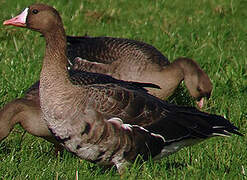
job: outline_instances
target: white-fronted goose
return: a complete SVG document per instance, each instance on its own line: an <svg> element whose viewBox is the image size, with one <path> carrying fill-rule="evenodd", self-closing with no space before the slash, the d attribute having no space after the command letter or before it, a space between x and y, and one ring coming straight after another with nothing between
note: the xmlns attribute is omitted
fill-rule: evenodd
<svg viewBox="0 0 247 180"><path fill-rule="evenodd" d="M79 37L67 36L68 47L67 49L69 58L75 69L87 71L107 74L115 78L128 81L147 82L159 85L162 89L149 89L149 93L163 99L171 95L181 82L184 80L186 86L191 96L197 99L197 105L202 109L203 103L203 97L210 97L212 89L212 84L208 76L200 67L196 62L188 58L179 58L170 63L166 57L154 47L146 43L128 39L108 37L91 37L85 36Z"/></svg>
<svg viewBox="0 0 247 180"><path fill-rule="evenodd" d="M75 69L79 69L96 72L99 72L115 76L127 80L120 73L116 73L115 70L111 69L111 63L115 61L123 61L124 58L133 60L134 62L138 62L142 61L146 62L150 62L150 66L154 66L151 62L161 67L165 67L164 71L168 73L173 66L177 67L183 66L188 68L174 68L174 73L170 73L171 77L175 79L173 84L169 77L162 80L168 81L163 89L163 97L173 92L179 82L176 74L180 74L178 69L192 69L191 73L198 69L198 73L192 76L201 78L199 87L195 88L189 88L193 95L198 93L201 88L199 95L193 97L200 97L201 101L203 96L210 96L211 89L212 87L209 79L194 61L186 58L181 58L170 64L166 57L163 56L157 49L150 45L138 41L120 38L104 37L90 37L86 36L82 37L77 37L67 36L68 46L67 54L70 60L73 64L70 68ZM16 123L20 123L21 125L26 131L35 136L40 136L53 143L57 146L52 137L48 137L49 133L48 128L44 127L44 122L39 117L41 112L37 109L40 107L38 90L39 82L36 82L27 93L27 95L22 98L20 98L9 103L2 108L0 112L0 120L2 124L2 127L9 127L7 128L1 128L0 135L0 141L9 134L11 130ZM192 82L197 82L197 83L188 84L188 77L185 82L191 87L197 85L199 78L193 78ZM102 64L90 62L84 59L95 60L98 62L103 62L103 68L100 68ZM148 89L151 93L155 91L154 89ZM29 93L32 93L32 98L25 98L30 97ZM131 80L135 76L129 76ZM142 84L147 88L148 84ZM150 87L157 87L154 85L150 85ZM143 64L145 68L148 65ZM78 58L76 57L81 57L85 59ZM107 65L110 67L106 69ZM100 80L104 82L104 79Z"/></svg>
<svg viewBox="0 0 247 180"><path fill-rule="evenodd" d="M93 78L96 74L88 72L77 72L78 78L71 80L70 76L67 70L66 43L66 37L62 22L58 12L53 8L49 6L41 4L36 4L27 8L18 16L4 22L4 25L11 25L25 27L42 33L46 41L46 49L40 79L40 98L43 117L55 138L69 150L81 158L95 163L116 165L120 174L127 163L134 161L137 155L141 155L145 161L150 156L156 158L160 158L175 152L184 147L214 136L228 136L232 134L242 135L235 126L221 116L206 114L194 108L179 107L161 100L141 90L123 82L119 84L105 81L104 83L95 83L87 84L88 79Z"/></svg>

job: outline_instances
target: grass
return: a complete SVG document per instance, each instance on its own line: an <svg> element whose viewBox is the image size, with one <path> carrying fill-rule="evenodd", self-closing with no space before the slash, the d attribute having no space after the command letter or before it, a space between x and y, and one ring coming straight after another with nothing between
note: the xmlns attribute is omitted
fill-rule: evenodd
<svg viewBox="0 0 247 180"><path fill-rule="evenodd" d="M214 0L183 1L177 0L156 1L150 0L137 1L127 0L114 0L98 1L94 0L74 1L68 1L64 0L56 1L40 0L44 3L47 3L57 8L63 19L67 34L73 35L108 36L129 38L144 41L153 45L166 55L171 61L180 56L190 57L196 60L208 74L214 85L212 96L203 110L212 113L222 115L229 119L245 133L247 129L247 43L247 13L245 9L247 2L243 0L236 1ZM127 179L247 179L247 141L246 137L241 138L234 136L230 138L214 138L195 146L187 148L158 162L149 161L142 164L135 163L122 178ZM83 161L66 152L57 157L53 155L52 144L27 134L21 142L21 135L23 131L18 125L8 138L0 143L0 179L75 179L77 171L80 179L119 179L119 176L114 168L108 169ZM39 34L25 29L0 26L0 38L1 42L0 51L0 107L12 100L22 96L24 91L39 78L45 43ZM2 0L0 4L0 16L2 20L9 19L12 15L16 15L35 0L10 1ZM194 105L187 92L184 88L179 88L175 95L169 98L170 102L181 104Z"/></svg>

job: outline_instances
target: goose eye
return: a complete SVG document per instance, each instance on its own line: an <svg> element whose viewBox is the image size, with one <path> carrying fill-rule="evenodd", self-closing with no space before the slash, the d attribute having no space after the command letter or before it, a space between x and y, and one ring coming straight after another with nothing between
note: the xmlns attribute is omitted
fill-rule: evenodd
<svg viewBox="0 0 247 180"><path fill-rule="evenodd" d="M33 14L37 14L39 11L37 9L33 9L32 12Z"/></svg>

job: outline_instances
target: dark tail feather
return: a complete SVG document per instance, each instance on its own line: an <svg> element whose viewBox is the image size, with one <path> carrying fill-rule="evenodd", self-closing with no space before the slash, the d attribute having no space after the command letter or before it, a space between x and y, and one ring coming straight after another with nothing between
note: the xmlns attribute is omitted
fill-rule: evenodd
<svg viewBox="0 0 247 180"><path fill-rule="evenodd" d="M198 133L198 135L204 135L205 137L218 136L231 136L231 134L236 134L242 136L244 136L242 134L238 132L239 129L226 119L224 117L216 115L213 115L205 113L200 112L195 114L193 112L192 114L187 112L180 112L184 115L181 116L185 116L188 122L195 126L192 126L192 130ZM187 122L181 122L182 125L186 125Z"/></svg>
<svg viewBox="0 0 247 180"><path fill-rule="evenodd" d="M244 136L238 131L239 129L226 119L224 117L216 115L212 115L207 113L202 112L194 108L178 107L174 107L175 109L168 113L166 117L148 127L144 127L152 132L162 135L166 141L177 141L189 139L206 139L210 137L217 136L231 136L231 134L235 134L240 136Z"/></svg>
<svg viewBox="0 0 247 180"><path fill-rule="evenodd" d="M210 121L207 121L211 124L211 128L212 127L214 131L213 133L215 134L218 133L216 134L221 135L225 136L223 135L230 136L231 134L235 134L241 136L243 136L244 135L237 131L240 129L235 126L229 121L223 117L221 116L215 115L211 115L207 114L209 119L208 120Z"/></svg>
<svg viewBox="0 0 247 180"><path fill-rule="evenodd" d="M231 134L235 134L240 136L244 136L239 132L238 133L238 128L231 124L228 120L221 116L204 113L194 108L178 107L173 107L173 110L167 113L166 117L149 126L143 127L136 125L132 125L132 130L134 145L136 152L142 156L145 161L148 157L150 155L156 159L158 159L176 152L182 148L188 146L193 145L206 139L215 136L231 136ZM127 156L132 157L132 158L137 156L133 156L130 150L130 154L126 153Z"/></svg>

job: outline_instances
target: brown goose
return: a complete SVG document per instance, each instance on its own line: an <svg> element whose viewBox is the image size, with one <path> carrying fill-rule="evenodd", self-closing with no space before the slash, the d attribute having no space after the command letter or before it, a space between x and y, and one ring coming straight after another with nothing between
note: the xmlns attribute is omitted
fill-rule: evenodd
<svg viewBox="0 0 247 180"><path fill-rule="evenodd" d="M152 46L145 43L127 39L107 37L90 37L86 36L82 37L77 37L67 36L68 44L68 57L73 64L70 68L75 69L81 69L108 74L115 76L118 73L110 73L114 71L105 69L106 65L110 62L123 60L123 58L135 60L136 63L143 59L148 62L153 62L161 67L165 66L165 73L175 64L182 64L189 69L197 69L201 74L197 73L196 77L201 77L201 81L200 89L203 89L198 97L206 96L207 92L211 93L211 86L207 86L208 83L211 84L209 79L205 74L193 60L182 58L179 59L170 64L168 60L156 49ZM44 122L39 117L41 113L38 109L40 107L38 90L39 82L36 82L30 89L24 97L13 101L7 104L4 108L0 110L0 120L3 128L0 131L0 141L4 139L10 132L16 123L20 123L23 128L32 135L42 137L55 144L56 151L62 149L59 148L49 132L47 127L44 127ZM167 88L171 93L178 84L179 81L174 80L174 83L163 83L168 86L163 87L164 96L168 93ZM77 58L78 56L92 60L96 60L107 64L103 64L104 68L98 68L100 63L96 64L83 59ZM174 73L169 73L174 77L179 77L173 74L178 74L178 68L174 68ZM189 88L191 93L195 94L200 91L193 91L197 88ZM154 89L149 89L149 92L154 92ZM155 87L155 85L150 84L150 87ZM142 85L148 87L147 83ZM198 102L202 102L203 98L202 99ZM186 69L185 67L180 69ZM124 76L118 76L121 78ZM104 82L104 79L100 80ZM188 87L192 87L189 84ZM207 91L207 87L210 87ZM165 80L170 80L166 78Z"/></svg>
<svg viewBox="0 0 247 180"><path fill-rule="evenodd" d="M70 68L77 69L91 70L95 72L99 72L116 76L117 73L110 68L110 70L105 69L107 64L111 67L109 63L115 61L121 61L125 58L135 60L134 62L138 62L143 59L148 62L153 62L164 68L166 73L174 64L182 64L189 69L197 69L201 74L197 73L196 77L201 77L201 85L197 85L203 89L197 97L202 97L203 94L209 96L212 87L206 84L211 84L209 79L205 74L193 60L182 58L179 59L170 64L166 57L163 56L157 49L150 45L133 40L119 38L105 37L90 37L86 36L82 37L77 37L67 36L68 45L67 56L73 64ZM56 152L61 149L51 135L44 123L39 117L42 112L37 108L40 108L38 88L39 86L39 80L30 89L24 97L13 101L7 104L4 108L0 110L0 120L2 127L0 130L0 141L4 139L10 132L16 123L19 123L26 131L35 136L39 136L53 143L54 143ZM163 83L167 85L163 87L164 97L168 93L167 88L171 93L179 83L174 79L175 83ZM80 57L105 63L101 69L99 65L77 57ZM189 88L191 93L196 94L198 91L193 90L193 88ZM177 74L179 68L174 68L174 73L170 74ZM154 92L154 89L149 89L149 92ZM173 75L170 77L177 77L179 76ZM204 98L201 98L200 104ZM120 75L119 78L124 77ZM186 69L185 67L180 69ZM100 80L104 82L104 79ZM146 83L145 87L148 87ZM166 78L165 80L170 80Z"/></svg>
<svg viewBox="0 0 247 180"><path fill-rule="evenodd" d="M132 87L128 83L122 82L120 84L111 82L107 83L107 79L104 83L93 83L87 84L87 79L93 78L96 74L88 72L75 72L79 77L72 80L66 68L67 63L66 50L66 38L61 18L56 10L49 6L41 4L35 4L26 9L18 16L4 22L4 25L11 25L23 27L38 31L44 35L46 42L46 48L44 60L40 78L40 92L41 108L43 113L43 117L55 138L69 150L81 158L97 163L104 164L116 165L120 173L128 163L133 161L140 154L145 161L149 156L156 158L160 158L175 152L184 147L214 136L228 136L232 134L242 135L235 126L221 116L206 114L194 108L180 107L170 104L155 97L138 88Z"/></svg>
<svg viewBox="0 0 247 180"><path fill-rule="evenodd" d="M188 58L179 58L170 63L167 58L154 47L146 43L128 39L108 37L87 37L89 36L79 37L67 36L68 47L67 49L69 58L74 67L73 68L87 71L107 74L112 76L115 78L129 81L148 82L159 85L162 89L149 89L149 93L163 99L171 95L181 82L184 80L185 84L188 89L191 96L197 99L197 104L201 109L203 105L203 97L210 97L212 89L212 84L208 76L200 67L196 62Z"/></svg>
<svg viewBox="0 0 247 180"><path fill-rule="evenodd" d="M196 96L193 97L199 97L200 101L199 107L202 106L203 95L209 97L212 87L208 77L193 60L182 58L177 59L171 65L169 62L159 51L152 46L145 43L127 39L107 37L94 37L94 38L86 36L82 37L77 37L67 36L68 44L68 57L73 64L70 68L75 69L83 69L88 71L99 72L112 75L127 80L129 79L124 77L121 73L117 73L111 68L106 69L107 66L112 67L109 63L115 61L121 61L125 58L135 60L134 62L138 62L142 60L155 63L154 64L150 63L150 66L159 65L161 67L166 67L163 71L169 73L173 79L171 82L170 78L165 78L166 83L160 83L164 85L162 91L156 90L158 92L163 92L161 97L164 97L171 93L179 83L175 77L179 77L176 74L183 74L178 72L183 69L190 69L199 71L194 76L198 78L185 78L185 81L188 85L188 87L196 86L197 83L199 83L197 88L189 88L190 92ZM13 101L5 106L0 112L0 120L3 126L9 128L1 128L5 130L0 130L0 141L6 137L16 123L20 123L25 130L33 135L43 137L47 140L55 144L56 149L62 149L57 147L57 145L52 137L46 137L50 134L48 130L44 125L45 124L39 117L40 113L39 106L39 96L38 91L39 81L31 87L32 90L28 91L26 96ZM78 56L99 62L107 63L105 64L94 63L84 59L78 58ZM192 79L192 85L188 84L188 79ZM154 93L156 89L149 89L149 92ZM175 66L173 73L170 73L170 69ZM179 65L186 67L187 68L177 68ZM30 97L28 93L32 93L32 98L25 98ZM128 76L132 79L138 76ZM99 68L102 64L104 68ZM146 83L144 87L149 87ZM150 88L155 86L150 84ZM199 89L202 89L199 94ZM182 76L178 79L182 78Z"/></svg>

